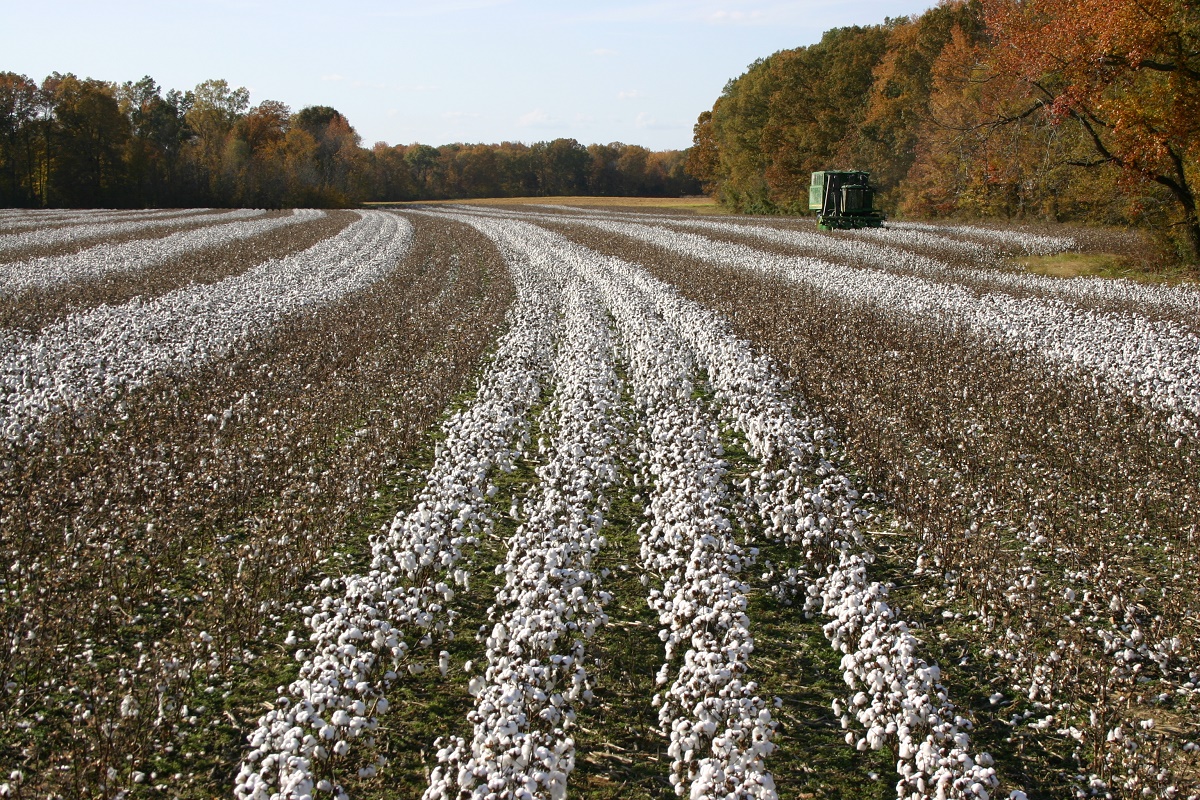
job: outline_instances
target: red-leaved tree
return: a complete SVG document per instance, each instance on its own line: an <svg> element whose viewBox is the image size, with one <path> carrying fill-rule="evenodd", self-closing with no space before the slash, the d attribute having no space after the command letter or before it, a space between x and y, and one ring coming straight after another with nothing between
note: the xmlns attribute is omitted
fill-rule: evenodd
<svg viewBox="0 0 1200 800"><path fill-rule="evenodd" d="M1167 188L1177 203L1192 259L1200 260L1200 216L1196 205L1200 184L1200 5L1188 0L983 0L986 22L995 40L994 57L999 65L1028 82L1038 100L1056 121L1069 121L1082 126L1095 149L1095 157L1078 163L1086 167L1112 163L1124 171L1127 184L1148 180Z"/></svg>

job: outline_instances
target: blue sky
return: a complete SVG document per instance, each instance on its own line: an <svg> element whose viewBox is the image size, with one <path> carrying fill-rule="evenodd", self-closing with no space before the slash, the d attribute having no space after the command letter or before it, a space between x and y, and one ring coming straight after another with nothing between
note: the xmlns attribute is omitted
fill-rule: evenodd
<svg viewBox="0 0 1200 800"><path fill-rule="evenodd" d="M317 104L335 106L356 128L366 143L539 141L567 135L585 143L619 141L660 149L687 147L697 114L710 107L727 80L741 74L751 61L781 49L811 44L829 27L882 22L884 18L920 13L930 0L803 0L789 3L748 0L549 2L490 0L232 2L228 0L73 2L0 0L0 68L40 80L53 70L115 81L135 80L148 73L166 88L187 89L208 78L222 78L251 90L252 103L279 99L296 109Z"/></svg>

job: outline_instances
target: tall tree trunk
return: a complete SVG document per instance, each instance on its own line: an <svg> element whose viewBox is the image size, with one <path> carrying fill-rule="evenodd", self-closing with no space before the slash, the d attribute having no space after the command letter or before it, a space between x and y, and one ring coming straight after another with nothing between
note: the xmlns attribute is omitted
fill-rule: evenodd
<svg viewBox="0 0 1200 800"><path fill-rule="evenodd" d="M1184 210L1184 228L1190 251L1190 261L1195 264L1200 264L1200 215L1197 208L1196 197L1188 181L1183 158L1171 147L1168 151L1175 168L1175 176L1157 176L1154 180L1170 189Z"/></svg>
<svg viewBox="0 0 1200 800"><path fill-rule="evenodd" d="M1191 261L1195 264L1200 264L1200 215L1198 215L1194 202L1185 221L1186 230L1191 250Z"/></svg>

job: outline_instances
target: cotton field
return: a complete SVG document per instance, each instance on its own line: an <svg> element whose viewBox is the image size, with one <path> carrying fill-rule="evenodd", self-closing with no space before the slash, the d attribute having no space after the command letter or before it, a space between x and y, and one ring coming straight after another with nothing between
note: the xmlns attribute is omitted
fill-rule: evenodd
<svg viewBox="0 0 1200 800"><path fill-rule="evenodd" d="M0 212L0 533L6 566L1 581L0 795L7 797L470 798L873 798L1200 797L1200 598L1195 540L1200 499L1200 291L1119 281L1049 278L1015 270L1005 258L1078 249L1072 234L922 223L826 234L805 220L685 216L545 206L437 206L351 211Z"/></svg>

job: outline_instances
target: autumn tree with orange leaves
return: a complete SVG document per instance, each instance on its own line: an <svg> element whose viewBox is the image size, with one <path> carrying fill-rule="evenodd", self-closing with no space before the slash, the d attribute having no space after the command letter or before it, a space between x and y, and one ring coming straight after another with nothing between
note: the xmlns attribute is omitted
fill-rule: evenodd
<svg viewBox="0 0 1200 800"><path fill-rule="evenodd" d="M1200 260L1200 214L1197 207L1200 190L1200 5L1190 0L1028 0L983 0L985 20L994 39L993 58L998 66L1023 80L1031 87L1033 101L1057 123L1079 125L1092 145L1093 157L1073 162L1081 166L1115 165L1121 169L1127 189L1147 180L1165 187L1176 202L1187 247L1193 260Z"/></svg>

